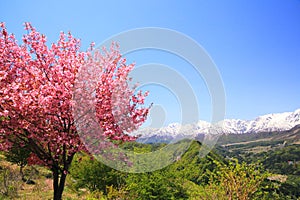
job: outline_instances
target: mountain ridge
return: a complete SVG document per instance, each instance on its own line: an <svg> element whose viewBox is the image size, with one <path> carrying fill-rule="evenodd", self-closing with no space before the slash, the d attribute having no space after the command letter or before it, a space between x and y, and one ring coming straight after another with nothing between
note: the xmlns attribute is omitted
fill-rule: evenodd
<svg viewBox="0 0 300 200"><path fill-rule="evenodd" d="M159 128L143 128L134 134L139 136L138 141L144 143L151 143L164 142L168 143L175 140L175 141L187 138L188 139L193 139L202 138L209 134L243 134L263 132L285 131L289 130L298 125L300 125L300 109L298 109L293 112L289 112L269 114L263 115L251 120L230 119L226 119L213 125L208 122L200 120L198 122L184 125L180 125L179 123L172 123L165 127Z"/></svg>

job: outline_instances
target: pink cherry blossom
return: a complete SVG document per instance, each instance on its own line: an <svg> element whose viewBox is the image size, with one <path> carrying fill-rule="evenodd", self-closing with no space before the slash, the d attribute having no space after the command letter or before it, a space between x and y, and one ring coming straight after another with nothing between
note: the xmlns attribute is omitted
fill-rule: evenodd
<svg viewBox="0 0 300 200"><path fill-rule="evenodd" d="M70 34L60 33L59 40L48 47L46 43L46 37L40 33L29 23L24 24L26 32L22 39L23 43L19 45L14 35L8 33L4 23L0 23L0 146L0 150L8 151L13 144L27 147L32 152L28 160L30 164L37 164L47 166L53 173L54 199L61 199L65 181L69 167L75 154L80 151L84 151L95 148L85 146L79 136L78 128L75 126L78 119L75 119L73 113L85 116L89 108L81 109L79 103L83 105L91 105L91 109L96 113L93 119L87 119L85 126L89 125L89 120L97 123L101 130L94 129L90 135L94 139L102 139L99 143L104 146L109 144L101 141L130 141L136 139L127 134L140 126L146 119L149 109L142 107L144 100L148 93L139 92L135 95L134 88L129 88L128 83L129 79L128 74L134 68L133 64L126 64L126 59L122 58L117 44L112 44L109 50L104 48L102 52L98 51L92 52L94 42L87 52L80 52L80 41ZM94 90L89 90L92 85L96 88L93 98L87 98L87 93L91 94ZM85 75L79 78L77 73L85 71Z"/></svg>

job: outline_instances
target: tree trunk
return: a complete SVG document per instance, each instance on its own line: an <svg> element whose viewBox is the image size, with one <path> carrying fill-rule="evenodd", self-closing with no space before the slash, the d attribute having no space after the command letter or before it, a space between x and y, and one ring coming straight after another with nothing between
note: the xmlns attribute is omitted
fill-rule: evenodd
<svg viewBox="0 0 300 200"><path fill-rule="evenodd" d="M72 161L74 154L69 157L68 158L64 163L64 170L59 170L59 168L58 166L54 166L52 167L53 177L53 187L54 193L53 200L60 200L62 199L62 195L64 190L66 179L68 173L67 172L70 165Z"/></svg>
<svg viewBox="0 0 300 200"><path fill-rule="evenodd" d="M64 173L60 174L56 169L53 173L53 185L54 193L53 200L60 200L62 199L62 195L64 190L65 183L67 174ZM60 178L59 176L60 175Z"/></svg>
<svg viewBox="0 0 300 200"><path fill-rule="evenodd" d="M59 198L56 200L61 200L63 191L64 191L64 188L67 174L63 173L62 172L59 185L58 190L58 194Z"/></svg>
<svg viewBox="0 0 300 200"><path fill-rule="evenodd" d="M53 169L53 187L54 193L53 200L61 200L62 194L59 194L58 188L60 187L58 187L59 183L59 174L58 169Z"/></svg>
<svg viewBox="0 0 300 200"><path fill-rule="evenodd" d="M24 180L25 179L23 171L23 168L26 166L20 165L20 171L21 179Z"/></svg>

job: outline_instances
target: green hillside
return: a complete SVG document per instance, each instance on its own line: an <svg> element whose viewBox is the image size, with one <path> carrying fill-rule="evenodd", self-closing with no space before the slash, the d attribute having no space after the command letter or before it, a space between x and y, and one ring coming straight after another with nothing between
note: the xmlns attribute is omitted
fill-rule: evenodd
<svg viewBox="0 0 300 200"><path fill-rule="evenodd" d="M283 199L296 199L300 197L300 127L297 126L290 130L282 132L260 133L253 134L233 135L222 136L218 142L219 144L216 148L219 153L220 154L226 157L233 158L237 158L241 161L244 161L248 163L260 162L266 170L273 174L268 178L274 182L277 182L277 186L276 192L284 196Z"/></svg>
<svg viewBox="0 0 300 200"><path fill-rule="evenodd" d="M64 195L65 199L163 199L274 199L295 199L300 198L298 190L300 187L299 171L300 172L298 163L300 150L300 146L295 144L288 144L282 148L276 147L269 151L264 151L257 153L242 151L240 150L254 148L256 143L248 143L244 146L237 146L229 149L223 145L218 146L205 157L199 157L199 151L202 147L199 142L193 141L183 155L176 156L176 161L170 165L154 172L138 173L129 173L121 172L106 166L91 158L85 154L78 154L75 159L70 170L70 174L68 178ZM37 166L33 167L37 171L32 175L32 168L26 166L24 172L24 177L32 179L35 183L31 186L16 177L14 182L8 181L7 177L10 172L18 173L18 166L10 164L4 156L1 157L1 180L2 184L0 189L1 195L1 199L11 199L14 193L13 199L51 199L51 175L48 170ZM122 147L138 153L157 151L169 145L163 144L142 144L134 142L123 144ZM15 193L6 192L11 190ZM152 161L159 162L159 159Z"/></svg>

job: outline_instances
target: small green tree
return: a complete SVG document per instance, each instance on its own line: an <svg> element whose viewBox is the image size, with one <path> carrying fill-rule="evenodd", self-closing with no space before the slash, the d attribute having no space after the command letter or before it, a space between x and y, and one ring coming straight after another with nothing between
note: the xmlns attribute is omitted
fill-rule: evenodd
<svg viewBox="0 0 300 200"><path fill-rule="evenodd" d="M29 157L31 152L28 149L24 144L24 148L20 148L20 147L14 144L11 149L7 152L5 152L5 154L6 160L19 166L20 168L20 173L23 181L24 179L24 175L23 171L24 167L29 163L27 161Z"/></svg>
<svg viewBox="0 0 300 200"><path fill-rule="evenodd" d="M224 191L229 200L236 199L241 200L245 200L250 199L253 194L258 191L262 182L267 178L268 174L263 172L262 171L261 165L253 164L240 163L235 159L227 164L222 164L215 160L216 165L218 166L216 171L212 175L211 179L212 183L217 185Z"/></svg>
<svg viewBox="0 0 300 200"><path fill-rule="evenodd" d="M18 189L19 191L21 184L20 186L19 178L20 180L19 174L15 172L12 168L8 167L4 167L0 169L0 199L2 199L2 195L4 199L8 198L13 199L18 196Z"/></svg>
<svg viewBox="0 0 300 200"><path fill-rule="evenodd" d="M70 173L73 179L75 179L74 183L72 184L76 190L83 188L87 188L91 191L101 191L105 194L107 194L107 186L111 186L115 188L119 188L124 182L121 172L115 170L103 164L96 160L91 159L91 157L85 154L81 156L76 156L75 160L72 164L70 169Z"/></svg>
<svg viewBox="0 0 300 200"><path fill-rule="evenodd" d="M171 199L188 199L188 195L186 191L181 184L181 183L175 175L166 170L162 169L154 172L149 172L138 174L129 174L127 178L126 177L127 188L129 192L131 199L136 199L140 200L149 199L149 200L154 199L160 200Z"/></svg>

